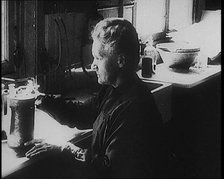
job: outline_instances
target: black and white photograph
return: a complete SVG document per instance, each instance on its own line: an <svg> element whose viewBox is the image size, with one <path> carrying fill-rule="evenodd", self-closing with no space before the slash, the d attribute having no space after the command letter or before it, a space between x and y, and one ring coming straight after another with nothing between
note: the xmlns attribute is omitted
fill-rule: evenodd
<svg viewBox="0 0 224 179"><path fill-rule="evenodd" d="M221 0L47 0L1 0L1 167L1 179L97 179L150 178L179 179L183 178L212 179L221 179L221 39Z"/></svg>

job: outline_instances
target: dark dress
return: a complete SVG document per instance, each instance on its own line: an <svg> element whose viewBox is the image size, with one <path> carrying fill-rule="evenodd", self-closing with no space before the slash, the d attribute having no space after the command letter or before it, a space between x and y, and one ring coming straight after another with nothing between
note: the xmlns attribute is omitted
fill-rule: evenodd
<svg viewBox="0 0 224 179"><path fill-rule="evenodd" d="M128 82L118 88L114 88L111 86L103 86L98 96L90 101L86 104L80 104L69 102L64 103L62 99L46 99L43 101L42 108L53 114L59 119L63 118L63 124L69 124L72 126L77 126L80 128L83 126L88 127L92 125L93 129L91 148L89 150L91 158L88 162L90 167L95 174L89 174L95 177L129 178L133 177L137 178L146 177L156 177L160 175L160 167L162 164L163 153L162 138L162 119L156 105L152 95L148 88L144 86L142 82L136 76L136 79ZM52 110L61 104L60 110Z"/></svg>

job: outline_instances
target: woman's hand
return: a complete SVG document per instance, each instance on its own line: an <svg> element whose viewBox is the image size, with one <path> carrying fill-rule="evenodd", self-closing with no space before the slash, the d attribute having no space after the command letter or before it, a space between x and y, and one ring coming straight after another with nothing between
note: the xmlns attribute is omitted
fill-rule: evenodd
<svg viewBox="0 0 224 179"><path fill-rule="evenodd" d="M45 142L45 140L41 139L36 139L32 140L23 144L26 146L30 145L34 145L34 147L33 147L27 152L25 153L26 157L31 158L44 154L51 153L57 153L61 152L61 146L59 146L51 144Z"/></svg>

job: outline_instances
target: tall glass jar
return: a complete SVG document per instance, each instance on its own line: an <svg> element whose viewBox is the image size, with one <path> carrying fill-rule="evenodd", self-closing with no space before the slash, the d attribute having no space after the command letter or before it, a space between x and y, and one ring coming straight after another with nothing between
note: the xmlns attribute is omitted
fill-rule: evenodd
<svg viewBox="0 0 224 179"><path fill-rule="evenodd" d="M35 99L32 95L32 97L24 98L10 97L9 95L9 103L11 110L11 121L9 134L8 139L8 146L14 150L19 156L23 156L27 150L24 144L26 142L33 139L34 131L34 123L35 103Z"/></svg>

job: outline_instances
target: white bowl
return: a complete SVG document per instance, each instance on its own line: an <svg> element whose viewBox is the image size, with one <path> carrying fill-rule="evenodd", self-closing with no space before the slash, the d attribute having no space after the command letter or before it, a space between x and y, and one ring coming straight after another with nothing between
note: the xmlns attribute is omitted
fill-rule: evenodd
<svg viewBox="0 0 224 179"><path fill-rule="evenodd" d="M184 49L180 47L181 48L174 48L171 43L167 45L167 42L165 45L165 43L163 44L158 44L156 47L156 48L159 53L161 58L165 65L166 65L171 68L180 69L189 69L189 67L195 65L195 64L197 61L197 57L199 53L200 49L196 48L191 48L187 49L187 48ZM167 48L170 46L172 48Z"/></svg>

